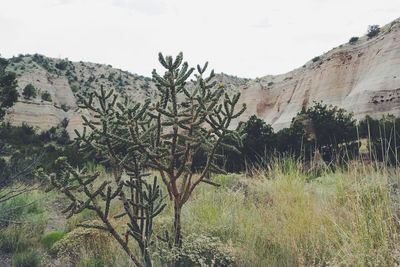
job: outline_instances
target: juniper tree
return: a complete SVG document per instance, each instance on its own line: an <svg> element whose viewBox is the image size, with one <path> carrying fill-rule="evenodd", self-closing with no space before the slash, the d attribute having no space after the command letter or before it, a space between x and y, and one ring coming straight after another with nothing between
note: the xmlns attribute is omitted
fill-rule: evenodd
<svg viewBox="0 0 400 267"><path fill-rule="evenodd" d="M32 188L18 184L16 187L6 188L10 182L14 182L28 174L32 173L32 172L39 162L39 157L34 159L28 164L20 164L22 165L12 171L4 159L0 158L0 198L0 203L7 201L17 196L27 192ZM13 106L18 98L18 93L16 89L17 85L16 74L5 70L10 62L6 59L0 57L0 123L3 123L3 119L7 109ZM6 144L4 140L0 139L0 157L4 154L3 148Z"/></svg>
<svg viewBox="0 0 400 267"><path fill-rule="evenodd" d="M66 160L62 158L58 159L58 163L62 171L49 177L53 186L68 197L71 203L64 211L70 216L81 212L86 209L93 210L101 221L102 225L81 224L82 227L98 229L109 232L125 251L136 266L152 266L149 249L153 232L153 221L156 216L161 213L165 206L160 188L155 177L153 181L147 181L148 174L144 173L144 166L146 159L139 152L136 144L128 141L127 133L121 122L122 111L117 111L117 103L127 117L131 116L138 120L146 115L147 105L142 105L125 101L124 105L118 102L118 95L111 91L107 93L102 87L100 92L91 92L86 99L81 97L81 107L89 110L94 114L92 118L83 117L85 127L82 133L75 131L77 135L75 141L84 152L95 157L111 169L111 175L102 182L98 173L91 174L84 170L76 170L69 165ZM130 239L136 240L142 254L142 261L135 256L129 243ZM114 216L110 216L110 207L113 202L119 203L123 208L123 212ZM115 220L127 221L124 231L120 234L114 223Z"/></svg>
<svg viewBox="0 0 400 267"><path fill-rule="evenodd" d="M367 32L367 36L370 38L372 38L376 36L380 33L380 29L379 25L369 25L368 28Z"/></svg>
<svg viewBox="0 0 400 267"><path fill-rule="evenodd" d="M37 92L36 93L36 89L31 83L25 86L22 94L26 100L27 99L36 98Z"/></svg>
<svg viewBox="0 0 400 267"><path fill-rule="evenodd" d="M6 68L9 62L5 59L0 57L0 120L4 117L5 113L6 110L14 105L18 98L18 93L16 89L17 85L17 82L15 73L6 71Z"/></svg>

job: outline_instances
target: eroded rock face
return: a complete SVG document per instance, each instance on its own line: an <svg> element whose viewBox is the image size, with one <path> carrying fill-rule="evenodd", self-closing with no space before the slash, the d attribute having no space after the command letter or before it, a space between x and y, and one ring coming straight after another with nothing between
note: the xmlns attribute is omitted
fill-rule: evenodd
<svg viewBox="0 0 400 267"><path fill-rule="evenodd" d="M244 79L222 74L217 75L216 79L225 85L228 91L242 92L241 103L247 103L247 110L236 122L246 119L254 114L263 119L277 130L288 127L292 119L302 108L312 105L314 101L322 101L345 109L354 113L356 119L360 119L368 115L377 118L387 114L400 115L400 18L382 28L381 33L376 37L369 39L362 37L354 44L346 44L334 49L299 68L283 75L271 76L271 75L256 79ZM155 97L155 86L149 78L140 76L99 64L68 61L65 68L57 69L56 64L63 60L31 56L27 56L12 61L11 71L17 71L20 94L27 84L32 83L38 90L38 98L31 100L21 99L10 111L7 118L11 123L19 125L24 122L43 130L57 125L65 118L69 119L68 130L73 137L73 129L82 130L81 110L77 107L76 94L98 89L101 85L107 89L112 88L124 95L132 97L137 101ZM45 91L49 92L52 98L51 102L41 100L40 95Z"/></svg>
<svg viewBox="0 0 400 267"><path fill-rule="evenodd" d="M112 68L111 66L91 63L77 62L73 62L66 60L48 58L40 55L24 55L12 59L8 69L17 73L18 89L20 97L17 103L9 110L5 120L15 125L20 125L26 123L38 129L39 131L48 129L59 124L65 118L69 120L67 130L72 137L75 136L74 130L82 131L82 115L88 115L86 110L79 109L77 102L77 94L81 94L93 90L97 90L102 86L106 89L113 89L124 95L140 100L154 96L154 85L149 78L132 74L121 70ZM32 84L37 89L37 96L32 99L25 99L22 95L23 88L28 84ZM45 92L49 93L51 97L50 101L43 100L41 96ZM65 64L61 66L60 62Z"/></svg>
<svg viewBox="0 0 400 267"><path fill-rule="evenodd" d="M355 118L360 119L368 115L378 118L389 113L400 116L400 20L396 20L382 29L382 33L376 37L369 40L365 37L360 39L356 44L346 44L323 55L314 62L309 62L301 68L297 69L286 74L275 76L268 76L248 82L245 86L240 87L243 102L248 103L248 108L242 119L255 114L269 123L276 129L281 129L289 126L292 119L302 108L312 105L313 101L322 101L327 104L338 106L354 113Z"/></svg>

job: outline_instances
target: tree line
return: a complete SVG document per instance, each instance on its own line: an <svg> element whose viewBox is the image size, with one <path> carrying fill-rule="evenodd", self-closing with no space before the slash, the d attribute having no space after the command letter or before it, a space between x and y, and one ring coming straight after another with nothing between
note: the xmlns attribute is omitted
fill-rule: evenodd
<svg viewBox="0 0 400 267"><path fill-rule="evenodd" d="M336 164L341 164L360 157L364 155L369 160L383 161L388 164L396 164L399 160L400 118L390 115L377 119L367 116L358 122L354 119L353 114L335 106L327 105L321 102L315 102L312 106L302 109L293 119L289 127L275 132L272 127L263 120L253 115L237 129L241 138L242 146L238 148L240 153L234 153L220 149L224 159L218 163L226 170L230 172L240 172L250 168L264 168L276 157L290 157L307 161L311 161L316 151L321 154L324 161ZM200 154L198 164L203 164Z"/></svg>

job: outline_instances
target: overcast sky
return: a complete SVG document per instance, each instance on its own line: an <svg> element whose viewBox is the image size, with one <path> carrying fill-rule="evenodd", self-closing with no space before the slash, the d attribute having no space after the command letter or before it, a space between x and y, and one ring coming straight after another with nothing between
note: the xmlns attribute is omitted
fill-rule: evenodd
<svg viewBox="0 0 400 267"><path fill-rule="evenodd" d="M151 71L157 64L157 53L174 54L182 50L186 59L192 64L202 63L208 60L216 71L239 76L252 78L272 74L284 73L302 65L310 59L348 41L350 37L364 35L369 24L385 25L400 16L400 0L248 0L242 1L226 0L33 0L0 0L0 55L8 57L22 53L39 53L47 56L67 58L74 61L86 61L110 64L116 67L150 77Z"/></svg>

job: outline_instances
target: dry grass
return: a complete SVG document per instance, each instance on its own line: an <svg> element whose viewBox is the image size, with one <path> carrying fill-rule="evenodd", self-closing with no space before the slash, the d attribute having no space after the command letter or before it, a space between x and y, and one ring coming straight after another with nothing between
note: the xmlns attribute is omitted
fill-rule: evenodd
<svg viewBox="0 0 400 267"><path fill-rule="evenodd" d="M324 171L318 175L304 173L297 162L290 160L281 160L275 162L268 171L260 171L251 177L240 175L223 175L215 177L215 181L222 185L218 188L203 184L194 194L183 210L183 229L186 236L192 234L217 237L221 242L224 250L233 256L238 266L392 266L399 263L399 233L397 216L400 202L399 187L399 170L381 167L377 164L367 165L355 163L333 171ZM128 262L125 255L109 235L76 228L76 224L82 221L97 219L90 213L83 213L68 220L67 225L68 235L56 244L60 257L72 258L82 266L90 266L94 262L101 262L115 266L125 266ZM155 235L172 228L172 211L170 207L155 221ZM115 203L112 208L112 214L118 214L122 208ZM120 220L115 222L121 230L125 227L125 222ZM2 230L3 234L11 232L12 226ZM161 265L155 257L155 265Z"/></svg>
<svg viewBox="0 0 400 267"><path fill-rule="evenodd" d="M337 170L333 172L324 172L320 177L310 180L308 175L301 172L296 162L278 162L268 173L261 172L257 175L250 178L231 178L237 181L217 190L204 187L198 191L184 211L184 225L186 232L210 232L235 248L238 264L244 266L294 266L350 265L359 266L369 265L376 266L390 266L396 263L395 254L397 250L398 236L396 209L400 197L390 189L397 185L398 174L396 170L383 169L377 170L370 166L360 165L344 170ZM230 180L225 177L218 177L224 181Z"/></svg>

